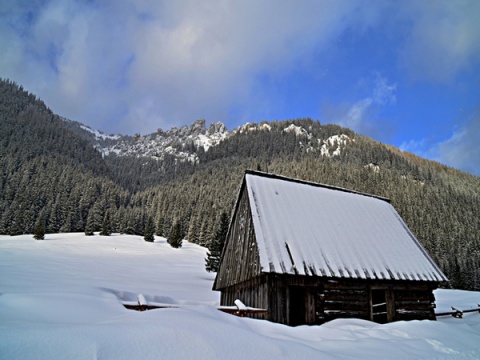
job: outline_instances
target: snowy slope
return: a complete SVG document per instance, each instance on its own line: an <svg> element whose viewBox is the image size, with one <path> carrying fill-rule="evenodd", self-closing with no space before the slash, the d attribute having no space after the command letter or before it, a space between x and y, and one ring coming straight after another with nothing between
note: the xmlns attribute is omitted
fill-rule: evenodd
<svg viewBox="0 0 480 360"><path fill-rule="evenodd" d="M385 359L427 359L480 358L480 313L470 313L459 319L444 317L436 321L401 322L384 325L354 319L336 320L321 326L302 326L294 328L259 320L239 318L219 312L211 305L219 303L219 294L211 291L214 275L204 271L205 249L186 242L181 249L171 249L162 237L152 243L144 242L141 237L124 235L86 237L82 234L47 235L45 241L34 241L31 236L0 236L0 359L273 359ZM446 309L453 305L466 309L477 304L480 294L473 292L440 290L436 292L438 309ZM160 309L143 312L127 311L119 301L134 299L141 292L146 298L182 306L176 309Z"/></svg>

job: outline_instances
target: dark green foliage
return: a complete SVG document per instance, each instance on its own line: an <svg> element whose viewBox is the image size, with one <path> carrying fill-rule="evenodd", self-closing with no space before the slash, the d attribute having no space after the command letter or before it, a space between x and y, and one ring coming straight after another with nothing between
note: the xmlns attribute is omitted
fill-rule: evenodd
<svg viewBox="0 0 480 360"><path fill-rule="evenodd" d="M89 236L93 236L94 235L95 227L94 220L93 211L90 211L88 215L86 224L85 229L85 235Z"/></svg>
<svg viewBox="0 0 480 360"><path fill-rule="evenodd" d="M228 230L229 224L229 219L227 213L223 212L221 215L217 228L216 232L211 243L210 244L208 253L207 251L206 266L206 270L209 272L217 272L219 267L222 252L226 238Z"/></svg>
<svg viewBox="0 0 480 360"><path fill-rule="evenodd" d="M181 227L179 222L175 222L172 227L168 236L167 241L173 248L180 248L182 245Z"/></svg>
<svg viewBox="0 0 480 360"><path fill-rule="evenodd" d="M37 220L34 227L34 233L33 235L34 239L39 240L44 240L45 234L45 227L44 223L43 216L40 216Z"/></svg>
<svg viewBox="0 0 480 360"><path fill-rule="evenodd" d="M154 242L154 238L155 230L153 221L152 217L148 216L145 227L144 234L144 240L150 242Z"/></svg>
<svg viewBox="0 0 480 360"><path fill-rule="evenodd" d="M155 234L158 236L164 236L164 224L163 220L164 220L162 216L159 216L157 221L156 230Z"/></svg>
<svg viewBox="0 0 480 360"><path fill-rule="evenodd" d="M108 211L106 211L102 225L102 229L100 233L100 235L105 236L110 236L112 232L112 226L110 216L110 212Z"/></svg>

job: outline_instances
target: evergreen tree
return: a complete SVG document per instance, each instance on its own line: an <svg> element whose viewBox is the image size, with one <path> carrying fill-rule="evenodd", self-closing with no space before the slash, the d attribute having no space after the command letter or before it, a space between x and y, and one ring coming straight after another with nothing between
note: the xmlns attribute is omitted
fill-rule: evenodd
<svg viewBox="0 0 480 360"><path fill-rule="evenodd" d="M95 218L93 214L93 210L91 209L88 214L87 221L85 229L85 234L86 236L90 236L94 235L95 227Z"/></svg>
<svg viewBox="0 0 480 360"><path fill-rule="evenodd" d="M196 214L193 214L190 219L187 235L187 240L192 243L198 243L198 231L199 231L197 227L197 218Z"/></svg>
<svg viewBox="0 0 480 360"><path fill-rule="evenodd" d="M179 222L177 221L176 220L171 228L167 241L173 248L180 248L182 245L181 230L181 226Z"/></svg>
<svg viewBox="0 0 480 360"><path fill-rule="evenodd" d="M200 229L200 233L198 237L198 243L199 245L209 247L209 246L212 241L213 236L214 220L212 220L212 216L210 216L207 211L207 214L202 220L202 223Z"/></svg>
<svg viewBox="0 0 480 360"><path fill-rule="evenodd" d="M164 220L162 216L158 216L157 224L156 226L156 230L155 234L158 236L164 236Z"/></svg>
<svg viewBox="0 0 480 360"><path fill-rule="evenodd" d="M154 242L154 232L155 234L154 223L152 217L148 216L145 227L144 234L144 240L150 242Z"/></svg>
<svg viewBox="0 0 480 360"><path fill-rule="evenodd" d="M217 229L208 251L206 260L206 270L209 272L217 272L219 267L222 252L227 234L229 225L229 221L227 213L223 212L220 218Z"/></svg>
<svg viewBox="0 0 480 360"><path fill-rule="evenodd" d="M44 240L45 232L45 226L43 218L43 216L40 216L37 220L34 229L34 236L33 234L34 239L39 240Z"/></svg>
<svg viewBox="0 0 480 360"><path fill-rule="evenodd" d="M126 218L124 219L125 223L125 225L123 228L123 232L126 234L130 235L134 235L135 233L135 225L136 219L135 219L133 211L128 211L127 214Z"/></svg>
<svg viewBox="0 0 480 360"><path fill-rule="evenodd" d="M112 231L112 227L110 217L110 212L106 210L102 226L102 230L99 234L103 236L107 236L111 235Z"/></svg>

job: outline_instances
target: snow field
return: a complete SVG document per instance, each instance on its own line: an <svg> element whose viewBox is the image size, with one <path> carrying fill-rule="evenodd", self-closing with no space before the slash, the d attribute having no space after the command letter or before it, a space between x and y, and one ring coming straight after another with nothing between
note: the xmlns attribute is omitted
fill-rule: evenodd
<svg viewBox="0 0 480 360"><path fill-rule="evenodd" d="M12 237L0 235L0 359L250 359L305 359L309 358L336 359L435 359L480 358L480 313L465 313L463 320L445 316L436 321L422 321L400 322L382 325L356 319L336 320L320 326L302 326L294 328L265 321L234 317L216 310L219 300L219 293L211 291L214 275L204 271L205 248L185 242L181 249L172 249L163 238L157 237L155 243L148 243L138 236L123 235L86 237L82 234L46 234L46 240L36 241L29 235ZM475 307L480 300L480 293L449 290L436 290L437 311L449 311L451 305L464 309ZM122 306L121 301L136 301L137 294L143 294L147 301L181 306L173 309L160 309L143 312L129 311Z"/></svg>

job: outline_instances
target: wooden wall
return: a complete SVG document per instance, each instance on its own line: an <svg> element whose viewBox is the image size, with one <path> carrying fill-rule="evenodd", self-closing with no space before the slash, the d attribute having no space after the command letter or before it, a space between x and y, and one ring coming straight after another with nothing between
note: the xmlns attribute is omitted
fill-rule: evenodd
<svg viewBox="0 0 480 360"><path fill-rule="evenodd" d="M232 285L222 290L220 304L223 305L230 306L234 305L234 301L237 299L241 300L246 306L264 309L268 309L268 288L267 277L263 275L239 284ZM267 316L260 314L249 315L252 316L250 317L270 320L269 318L270 312Z"/></svg>
<svg viewBox="0 0 480 360"><path fill-rule="evenodd" d="M406 284L398 285L394 287L395 315L395 320L422 320L424 319L435 320L435 299L433 291L437 286L433 284L424 283L417 286Z"/></svg>
<svg viewBox="0 0 480 360"><path fill-rule="evenodd" d="M257 244L255 238L254 227L249 204L247 192L244 185L242 189L233 220L228 233L223 253L221 262L214 285L214 290L218 290L235 284L239 284L254 278L261 274L261 268Z"/></svg>
<svg viewBox="0 0 480 360"><path fill-rule="evenodd" d="M338 318L357 318L375 321L383 323L400 320L427 319L435 319L433 290L437 284L418 282L411 282L332 279L276 274L264 274L253 279L223 289L221 299L221 305L233 305L234 299L239 299L248 306L260 308L269 310L267 315L253 315L253 317L260 318L288 325L313 324L320 324ZM383 298L377 299L371 294L382 294Z"/></svg>

